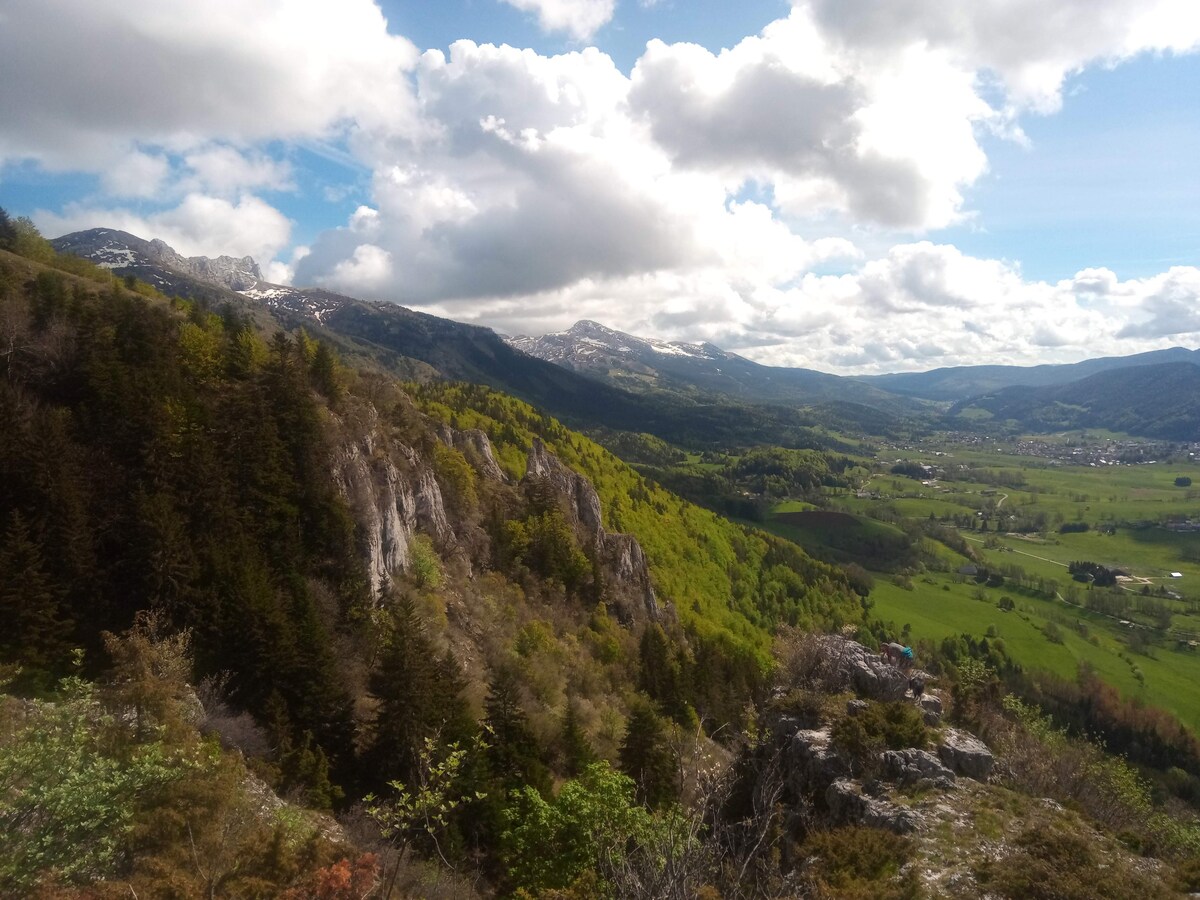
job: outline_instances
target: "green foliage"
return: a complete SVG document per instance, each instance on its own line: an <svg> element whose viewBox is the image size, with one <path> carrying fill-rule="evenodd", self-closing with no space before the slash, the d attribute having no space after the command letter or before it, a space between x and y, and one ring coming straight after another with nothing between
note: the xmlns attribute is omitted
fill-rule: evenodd
<svg viewBox="0 0 1200 900"><path fill-rule="evenodd" d="M31 260L45 264L53 264L56 259L56 254L52 246L40 233L31 220L26 217L20 217L11 223L15 234L11 247L12 251Z"/></svg>
<svg viewBox="0 0 1200 900"><path fill-rule="evenodd" d="M155 740L135 742L126 725L103 709L95 688L75 675L64 679L53 702L31 701L17 714L16 727L0 739L0 891L26 893L40 880L49 876L64 881L90 881L113 873L131 831L138 806L153 792L182 777L198 761Z"/></svg>
<svg viewBox="0 0 1200 900"><path fill-rule="evenodd" d="M482 800L485 794L478 792L468 795L462 785L464 769L470 754L479 752L481 745L477 740L472 747L462 748L456 743L443 744L427 736L420 749L409 782L395 781L388 782L395 794L385 802L377 803L371 794L364 798L367 814L378 823L384 837L402 850L414 843L431 843L445 860L439 841L450 827L453 813L467 802Z"/></svg>
<svg viewBox="0 0 1200 900"><path fill-rule="evenodd" d="M675 754L670 745L667 728L650 703L639 697L632 705L625 735L620 748L619 757L621 770L634 780L638 798L652 808L661 808L679 797L679 781Z"/></svg>
<svg viewBox="0 0 1200 900"><path fill-rule="evenodd" d="M901 868L915 855L912 840L883 829L852 826L825 831L814 831L805 840L801 848L801 856L814 858L814 865L806 875L818 896L833 896L847 900L915 900L923 894L917 872L913 867L901 874Z"/></svg>
<svg viewBox="0 0 1200 900"><path fill-rule="evenodd" d="M883 703L873 702L855 715L842 717L833 727L831 733L832 744L849 757L861 772L872 769L880 752L886 749L924 748L928 738L928 732L919 709L910 703L901 700Z"/></svg>
<svg viewBox="0 0 1200 900"><path fill-rule="evenodd" d="M570 525L556 506L538 514L532 515L522 520L509 520L503 524L500 537L500 557L511 567L524 567L543 577L558 580L568 591L577 592L585 585L592 574L592 565L581 549Z"/></svg>
<svg viewBox="0 0 1200 900"><path fill-rule="evenodd" d="M424 534L416 534L409 545L409 561L408 576L417 587L426 590L435 590L441 585L443 576L441 562L430 538Z"/></svg>
<svg viewBox="0 0 1200 900"><path fill-rule="evenodd" d="M434 445L433 452L434 467L451 507L462 517L474 510L478 504L475 470L459 450L439 442Z"/></svg>
<svg viewBox="0 0 1200 900"><path fill-rule="evenodd" d="M644 847L662 845L685 846L687 836L667 834L680 826L678 819L656 816L635 801L633 781L602 762L589 765L578 778L564 783L557 796L548 800L530 787L518 792L505 812L505 828L502 838L503 854L513 886L533 892L567 888L587 874L620 867L624 860ZM609 890L601 883L598 894L607 897Z"/></svg>
<svg viewBox="0 0 1200 900"><path fill-rule="evenodd" d="M985 858L976 867L976 877L989 894L1014 900L1122 900L1133 897L1146 898L1166 897L1171 895L1163 886L1134 867L1112 865L1111 850L1106 851L1085 835L1060 828L1030 827L1014 840L1014 849L997 859Z"/></svg>
<svg viewBox="0 0 1200 900"><path fill-rule="evenodd" d="M464 742L470 739L474 730L461 695L463 684L452 658L439 660L432 642L411 598L404 596L394 601L389 632L376 670L371 676L370 689L379 702L371 731L368 755L378 782L402 781L415 784L421 764L421 755L428 741L436 736L446 742Z"/></svg>
<svg viewBox="0 0 1200 900"><path fill-rule="evenodd" d="M17 231L15 225L6 210L0 207L0 250L5 250L12 251L16 245L17 237Z"/></svg>

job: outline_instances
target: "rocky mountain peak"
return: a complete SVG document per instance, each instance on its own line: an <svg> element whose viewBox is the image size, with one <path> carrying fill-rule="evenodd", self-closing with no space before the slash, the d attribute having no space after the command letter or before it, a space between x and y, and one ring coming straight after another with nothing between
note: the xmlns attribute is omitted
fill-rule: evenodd
<svg viewBox="0 0 1200 900"><path fill-rule="evenodd" d="M263 279L257 262L250 256L238 258L223 255L213 259L202 256L184 257L162 239L147 240L126 232L112 229L96 228L64 235L51 242L56 250L85 258L101 267L143 278L164 287L164 278L159 274L162 270L237 291L250 290Z"/></svg>

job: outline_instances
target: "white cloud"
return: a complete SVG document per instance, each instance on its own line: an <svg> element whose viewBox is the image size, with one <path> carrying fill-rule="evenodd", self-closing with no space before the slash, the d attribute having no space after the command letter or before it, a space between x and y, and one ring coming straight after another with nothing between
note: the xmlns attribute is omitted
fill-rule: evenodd
<svg viewBox="0 0 1200 900"><path fill-rule="evenodd" d="M150 198L159 194L170 173L170 162L164 154L150 154L134 149L124 158L116 161L102 173L102 185L109 194L119 197L138 198Z"/></svg>
<svg viewBox="0 0 1200 900"><path fill-rule="evenodd" d="M34 219L42 233L54 236L95 227L105 227L126 231L142 238L161 238L184 256L250 255L265 265L290 241L291 223L283 214L259 198L248 194L233 202L227 199L191 193L176 207L161 212L144 214L124 208L70 205L60 214L43 211L36 212Z"/></svg>
<svg viewBox="0 0 1200 900"><path fill-rule="evenodd" d="M184 184L192 189L228 196L247 190L293 190L291 167L285 162L275 160L261 153L240 151L230 146L211 145L184 154L183 161L190 173L184 180Z"/></svg>
<svg viewBox="0 0 1200 900"><path fill-rule="evenodd" d="M182 151L220 139L242 144L259 140L325 136L351 122L355 128L386 127L400 131L411 114L411 96L405 77L418 55L408 40L388 35L381 11L371 0L346 0L333 5L304 0L218 0L210 3L164 0L7 0L0 42L0 159L33 158L53 168L101 170L136 143Z"/></svg>
<svg viewBox="0 0 1200 900"><path fill-rule="evenodd" d="M541 28L546 31L563 31L578 40L587 40L612 19L615 7L615 0L503 0L519 10L536 14Z"/></svg>

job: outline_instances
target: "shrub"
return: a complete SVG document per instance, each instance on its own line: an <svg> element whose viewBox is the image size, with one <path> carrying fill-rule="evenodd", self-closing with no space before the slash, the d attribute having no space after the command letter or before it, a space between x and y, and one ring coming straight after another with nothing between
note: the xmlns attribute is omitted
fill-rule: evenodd
<svg viewBox="0 0 1200 900"><path fill-rule="evenodd" d="M853 826L809 834L801 849L802 856L815 858L806 874L814 895L879 900L907 900L921 896L915 866L901 874L902 867L913 857L913 845L909 839L886 830Z"/></svg>

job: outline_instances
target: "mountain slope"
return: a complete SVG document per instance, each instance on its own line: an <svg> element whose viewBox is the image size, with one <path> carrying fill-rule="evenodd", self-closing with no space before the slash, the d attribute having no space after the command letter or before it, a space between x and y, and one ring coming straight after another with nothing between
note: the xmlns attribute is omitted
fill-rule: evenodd
<svg viewBox="0 0 1200 900"><path fill-rule="evenodd" d="M901 373L857 377L860 382L899 394L939 401L962 401L981 394L989 394L1012 386L1043 387L1067 384L1105 371L1185 361L1200 366L1200 351L1175 347L1126 356L1095 358L1072 364L1023 367L1003 365L950 367L915 373Z"/></svg>
<svg viewBox="0 0 1200 900"><path fill-rule="evenodd" d="M484 384L538 406L577 427L602 427L622 431L648 432L669 441L694 446L752 444L765 441L796 446L820 446L824 440L810 429L818 423L814 416L779 406L725 402L710 395L649 397L617 387L529 355L509 345L490 329L458 323L388 303L369 303L324 290L275 285L254 277L258 267L235 260L214 261L186 260L162 245L109 229L95 229L58 238L54 246L106 266L119 275L134 275L169 293L203 300L216 308L227 302L240 310L266 310L288 329L301 326L335 344L347 357L359 363L374 362L407 379L422 380L435 376ZM870 412L866 417L888 425L893 421ZM862 418L853 408L846 415ZM235 293L228 284L240 285Z"/></svg>
<svg viewBox="0 0 1200 900"><path fill-rule="evenodd" d="M1034 388L1015 386L965 401L950 409L950 417L982 412L999 421L1011 420L1026 429L1051 431L1079 428L1101 428L1160 439L1200 441L1200 367L1183 361L1105 371L1066 385Z"/></svg>
<svg viewBox="0 0 1200 900"><path fill-rule="evenodd" d="M804 405L832 402L856 403L899 414L921 411L919 405L882 390L845 378L809 369L765 366L707 343L691 344L640 338L584 319L565 331L534 337L521 336L507 339L511 345L532 355L634 390L656 389L687 396L701 394L724 396L741 401Z"/></svg>

